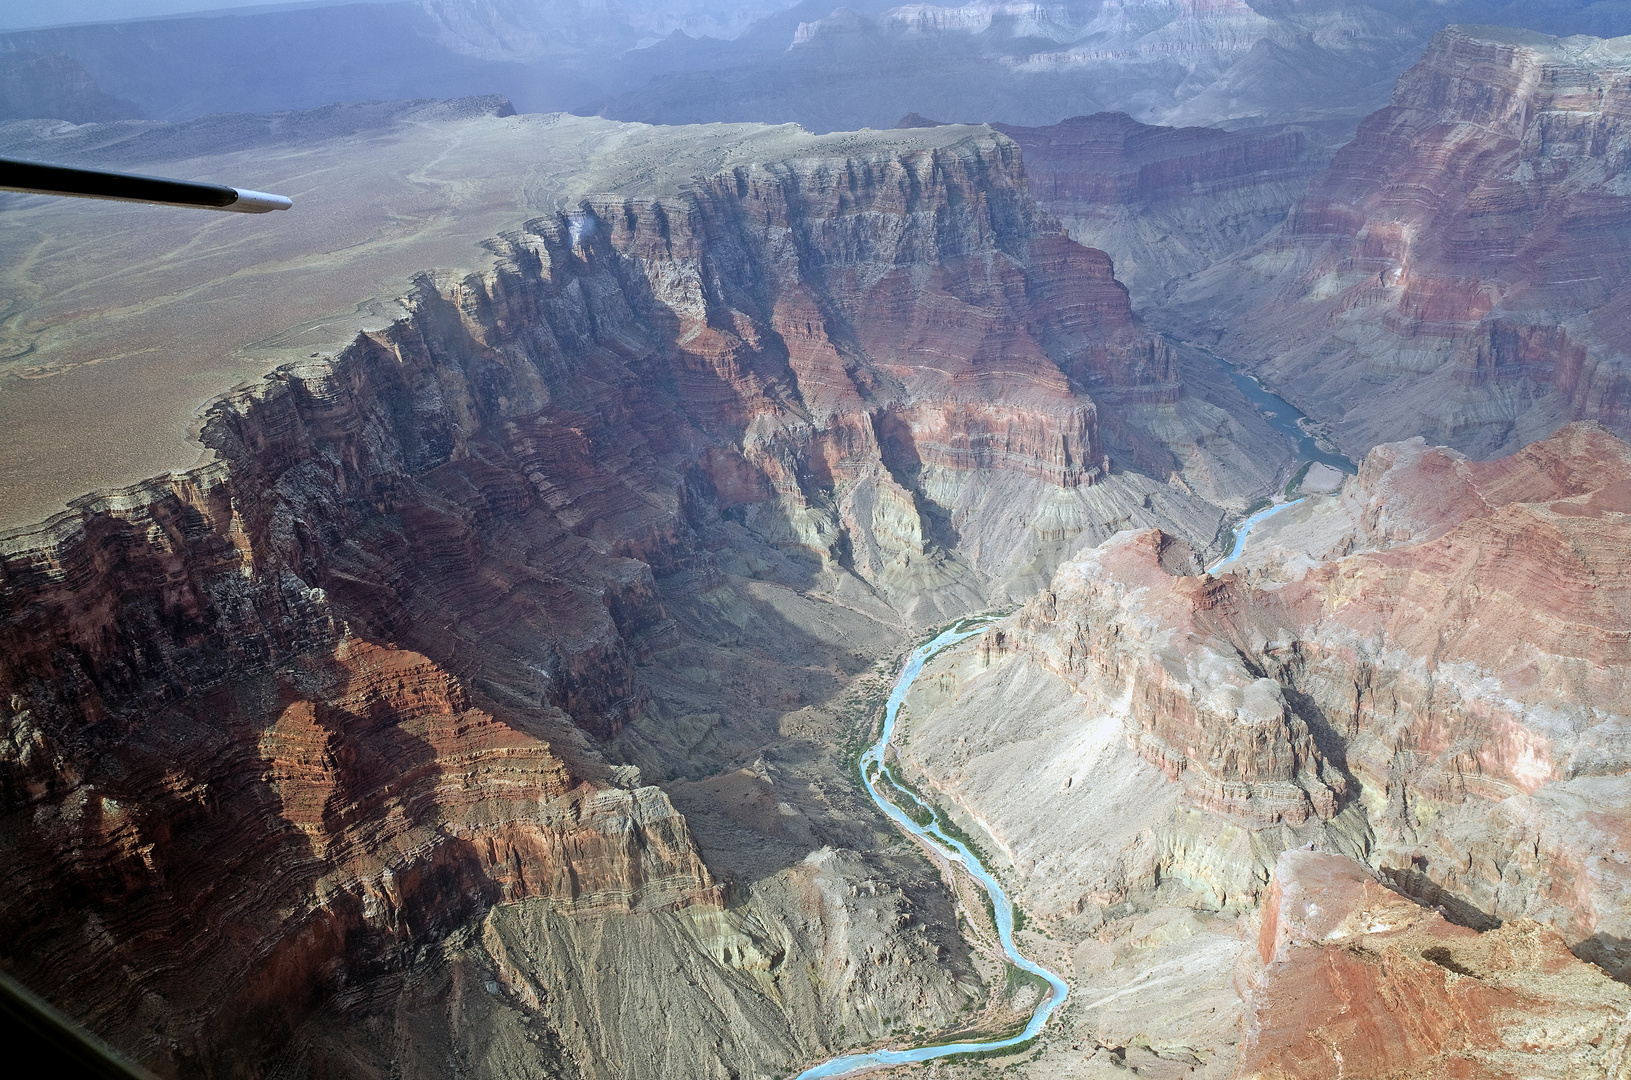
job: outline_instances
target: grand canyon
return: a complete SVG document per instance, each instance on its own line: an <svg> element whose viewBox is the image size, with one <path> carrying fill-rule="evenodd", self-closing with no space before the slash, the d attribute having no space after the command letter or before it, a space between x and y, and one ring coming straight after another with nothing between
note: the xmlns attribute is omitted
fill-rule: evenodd
<svg viewBox="0 0 1631 1080"><path fill-rule="evenodd" d="M139 1068L159 1077L785 1078L847 1075L1216 1078L1631 1077L1631 36L1631 10L1598 5L1187 2L828 9L758 6L434 3L296 7L0 32L0 157L246 185L294 198L267 216L0 194L0 970ZM305 35L322 37L283 84L253 74ZM342 77L322 82L323 56L357 41Z"/></svg>

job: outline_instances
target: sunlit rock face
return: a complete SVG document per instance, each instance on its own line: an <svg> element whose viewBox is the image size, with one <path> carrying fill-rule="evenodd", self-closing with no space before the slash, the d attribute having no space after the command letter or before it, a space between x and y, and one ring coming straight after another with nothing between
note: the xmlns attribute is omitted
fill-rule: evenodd
<svg viewBox="0 0 1631 1080"><path fill-rule="evenodd" d="M886 651L905 628L1004 597L1130 520L1209 540L1218 511L1161 479L1110 471L1093 392L1117 396L1128 416L1179 416L1186 405L1167 348L1137 324L1106 256L1068 240L1027 198L1014 144L980 129L935 150L798 157L738 168L658 198L600 198L492 241L500 264L488 275L418 278L403 318L333 356L290 365L211 407L202 428L214 462L77 503L63 516L5 537L0 628L7 883L0 900L10 970L163 1072L333 1067L342 1061L447 1060L474 1024L510 1048L482 1068L532 1054L541 1068L620 1076L722 1075L745 1062L770 1073L884 1036L903 1020L948 1028L985 993L939 886L890 862L852 807L806 816L765 766L750 785L775 808L769 820L708 825L730 858L773 841L798 857L717 875L670 796L641 778L699 777L724 766L815 692L833 695L869 660L835 638ZM685 1037L656 1042L626 1011L639 995L679 1000ZM698 663L733 665L726 685Z"/></svg>
<svg viewBox="0 0 1631 1080"><path fill-rule="evenodd" d="M1346 1074L1385 1076L1425 1071L1442 1075L1568 1077L1587 1067L1613 1075L1624 1057L1623 1018L1631 1000L1631 990L1571 954L1557 932L1524 918L1484 933L1456 924L1377 881L1363 866L1337 855L1290 850L1280 855L1264 906L1256 953L1246 965L1247 1020L1238 1076L1245 1080L1327 1076L1338 1067Z"/></svg>
<svg viewBox="0 0 1631 1080"><path fill-rule="evenodd" d="M1229 573L1202 574L1183 544L1154 531L1124 533L1058 570L1051 586L941 669L941 680L907 702L918 718L902 757L1004 845L1037 909L1065 914L1139 895L1189 894L1206 907L1254 906L1279 850L1308 843L1364 860L1395 887L1480 930L1516 918L1549 924L1579 956L1623 976L1630 923L1621 840L1631 818L1622 736L1631 705L1627 648L1631 506L1625 497L1631 447L1594 424L1575 424L1509 458L1483 463L1418 441L1378 447L1342 493L1289 511L1264 556ZM1041 821L1028 809L1042 798L1062 808ZM1026 704L1012 717L999 712L1003 699Z"/></svg>
<svg viewBox="0 0 1631 1080"><path fill-rule="evenodd" d="M1195 335L1214 333L1223 350L1249 364L1317 419L1331 422L1334 439L1356 457L1378 443L1418 434L1484 458L1510 452L1573 418L1597 419L1622 434L1631 431L1627 378L1631 260L1631 46L1626 39L1552 38L1517 31L1461 27L1441 32L1418 64L1401 78L1390 106L1370 116L1279 228L1257 248L1215 268L1180 290L1173 317Z"/></svg>

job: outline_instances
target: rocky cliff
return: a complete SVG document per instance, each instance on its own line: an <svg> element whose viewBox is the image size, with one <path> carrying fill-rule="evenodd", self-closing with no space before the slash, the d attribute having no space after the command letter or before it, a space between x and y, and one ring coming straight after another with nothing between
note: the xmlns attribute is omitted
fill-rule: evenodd
<svg viewBox="0 0 1631 1080"><path fill-rule="evenodd" d="M1325 129L1317 125L1285 126L1239 131L1195 127L1173 128L1142 124L1123 113L1098 113L1039 128L993 125L1022 147L1032 196L1063 223L1074 239L1112 255L1118 275L1140 305L1159 301L1182 279L1249 246L1280 223L1337 147Z"/></svg>
<svg viewBox="0 0 1631 1080"><path fill-rule="evenodd" d="M1316 419L1331 423L1332 437L1356 458L1378 443L1420 434L1482 457L1509 453L1571 419L1593 418L1622 433L1631 431L1627 395L1629 249L1627 168L1631 168L1631 46L1626 39L1555 38L1495 28L1463 27L1443 31L1398 85L1391 105L1370 116L1298 203L1286 222L1257 247L1189 283L1176 300L1172 319L1246 363Z"/></svg>
<svg viewBox="0 0 1631 1080"><path fill-rule="evenodd" d="M1154 443L1217 411L1184 399L1164 344L1138 326L1103 254L1072 243L1028 200L1013 143L976 130L935 150L814 155L732 169L649 198L602 196L492 242L500 263L489 275L419 277L402 319L329 357L289 365L212 407L202 429L213 463L79 502L43 526L7 535L0 579L0 684L4 684L5 961L18 976L166 1075L346 1070L405 1062L431 1076L468 1057L471 1025L495 1032L488 1069L525 1059L546 1075L635 1077L777 1071L913 1024L947 1028L985 994L939 883L906 854L877 852L868 814L831 759L844 687L909 624L1006 595L1127 522L1159 523L1206 543L1219 513L1178 483L1113 468L1095 395L1118 403L1119 424L1168 417ZM1194 446L1194 458L1238 490L1261 480ZM747 792L742 806L680 782L712 775ZM647 1000L676 1001L670 1038L652 1036Z"/></svg>
<svg viewBox="0 0 1631 1080"><path fill-rule="evenodd" d="M955 151L908 158L739 167L674 201L588 201L572 225L583 251L615 250L634 317L671 323L673 390L700 427L722 440L697 459L700 488L759 535L814 551L887 594L933 598L938 587L1022 592L1038 562L1105 535L1101 522L1148 511L1178 521L1204 544L1208 509L1174 487L1114 469L1110 451L1131 426L1179 456L1168 467L1143 470L1162 480L1190 459L1198 488L1213 497L1255 484L1262 462L1197 442L1208 425L1239 427L1213 406L1186 397L1171 349L1139 325L1104 253L1072 243L1029 201L1012 142L974 139Z"/></svg>
<svg viewBox="0 0 1631 1080"><path fill-rule="evenodd" d="M1250 1005L1238 1076L1243 1080L1328 1076L1333 1070L1365 1076L1470 1075L1493 1077L1568 1077L1585 1068L1610 1077L1625 1076L1627 988L1571 955L1556 932L1526 919L1483 933L1457 925L1375 880L1362 866L1339 856L1296 850L1281 854L1265 905L1254 963L1245 964Z"/></svg>
<svg viewBox="0 0 1631 1080"><path fill-rule="evenodd" d="M1524 917L1549 924L1577 954L1621 977L1627 960L1623 862L1616 853L1629 811L1620 741L1627 708L1626 477L1631 448L1595 425L1573 425L1511 457L1483 464L1418 442L1378 448L1340 496L1293 510L1257 563L1217 577L1200 573L1182 544L1155 532L1125 533L1058 571L1052 587L991 630L916 698L911 741L901 756L1003 845L1037 909L1060 913L1177 888L1209 906L1254 905L1277 849L1309 842L1368 861L1395 886L1479 930ZM1003 697L1028 703L1014 716L942 730L948 697L966 719ZM1078 804L1080 812L1034 822L1023 801L1046 797ZM1021 782L1007 767L1020 758L1033 762ZM1152 771L1177 783L1149 785ZM1116 815L1109 838L1097 823Z"/></svg>

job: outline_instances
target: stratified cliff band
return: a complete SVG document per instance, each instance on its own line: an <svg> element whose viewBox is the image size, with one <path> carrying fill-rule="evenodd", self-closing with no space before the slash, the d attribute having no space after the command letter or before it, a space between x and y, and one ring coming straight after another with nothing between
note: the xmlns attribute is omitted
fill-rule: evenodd
<svg viewBox="0 0 1631 1080"><path fill-rule="evenodd" d="M501 264L487 276L418 279L409 317L326 358L289 366L214 406L203 428L215 462L101 497L7 539L1 576L8 885L0 902L11 969L146 1062L169 1073L247 1072L402 1051L402 1041L301 1030L314 1008L377 1017L394 985L440 995L442 1020L410 1023L423 1054L451 1055L471 1007L460 980L498 979L538 1029L534 1058L566 1075L705 1075L755 1060L770 1070L882 1033L906 1012L948 1027L980 983L954 941L840 932L846 906L914 903L891 889L825 909L823 875L867 872L842 854L754 883L716 880L679 812L626 758L669 777L730 759L723 730L686 760L665 753L685 723L651 658L726 640L718 612L750 602L746 573L825 591L839 620L889 626L987 604L1132 518L1210 539L1218 512L1161 479L1111 474L1093 389L1170 413L1181 395L1171 353L1136 324L1106 257L1067 240L1028 200L1014 144L978 130L942 149L743 165L662 198L597 198L493 242ZM675 998L699 962L717 991L679 1008L699 1016L727 1000L751 1017L724 1040L653 1041L612 1003L631 986ZM628 987L607 975L514 958L547 938L571 952L614 941ZM806 980L805 964L851 970L858 951L944 959L873 982Z"/></svg>

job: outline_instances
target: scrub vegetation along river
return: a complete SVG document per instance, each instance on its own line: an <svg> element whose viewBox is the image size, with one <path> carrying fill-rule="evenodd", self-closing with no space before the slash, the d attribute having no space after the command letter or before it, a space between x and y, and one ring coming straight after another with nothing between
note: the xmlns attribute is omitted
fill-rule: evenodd
<svg viewBox="0 0 1631 1080"><path fill-rule="evenodd" d="M1013 1048L1034 1039L1068 995L1068 986L1059 975L1021 955L1014 942L1014 908L1000 884L966 842L944 827L939 814L909 791L894 783L883 764L903 701L926 661L943 649L983 632L985 621L970 619L944 631L911 653L887 701L883 726L878 739L862 754L858 766L869 794L881 809L899 828L931 845L942 856L965 867L989 897L1000 944L1011 965L1048 983L1049 991L1039 1001L1026 1026L1018 1033L983 1041L968 1041L895 1050L881 1050L847 1055L827 1061L800 1074L799 1080L843 1076L882 1066L892 1066ZM913 804L909 812L881 793L887 782Z"/></svg>

